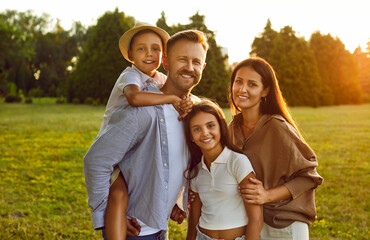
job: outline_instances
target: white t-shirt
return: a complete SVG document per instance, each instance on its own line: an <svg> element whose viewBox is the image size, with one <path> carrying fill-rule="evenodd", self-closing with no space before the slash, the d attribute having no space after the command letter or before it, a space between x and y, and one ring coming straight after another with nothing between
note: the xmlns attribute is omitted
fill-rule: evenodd
<svg viewBox="0 0 370 240"><path fill-rule="evenodd" d="M192 179L190 184L192 191L197 192L199 195L202 203L201 214L199 221L199 226L205 229L212 230L222 230L235 228L244 226L248 224L248 219L243 201L237 188L239 183L249 174L254 171L249 160L245 155L232 151L226 147L224 147L223 151L211 165L209 171L204 161L204 156L200 163L196 166L199 170L198 175Z"/></svg>
<svg viewBox="0 0 370 240"><path fill-rule="evenodd" d="M136 85L143 91L146 87L146 83L148 80L154 83L157 88L160 88L165 82L167 77L162 73L157 71L154 77L151 78L142 72L134 65L131 67L127 67L121 74L117 80L113 88L109 97L104 115L102 124L99 131L98 136L100 136L106 127L110 119L113 112L117 109L121 107L126 107L129 105L125 95L124 95L123 91L126 86L132 84Z"/></svg>
<svg viewBox="0 0 370 240"><path fill-rule="evenodd" d="M188 161L190 158L190 154L188 150L185 138L185 134L183 124L183 122L178 120L179 113L175 109L172 104L164 104L163 106L165 119L159 119L165 121L166 125L167 135L167 139L168 143L163 144L168 144L169 158L169 163L164 163L164 168L169 167L169 181L167 186L169 199L168 199L167 210L166 208L168 219L169 219L172 210L176 202L180 196L181 190L185 183L185 177L180 178L179 176L184 176L184 171L187 169ZM138 221L141 227L141 231L139 236L143 236L152 234L161 230L148 227L142 222L139 219Z"/></svg>

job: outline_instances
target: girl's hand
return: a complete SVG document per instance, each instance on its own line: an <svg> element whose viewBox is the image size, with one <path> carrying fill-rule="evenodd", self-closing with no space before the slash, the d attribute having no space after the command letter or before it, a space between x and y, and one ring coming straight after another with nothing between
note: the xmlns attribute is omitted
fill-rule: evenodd
<svg viewBox="0 0 370 240"><path fill-rule="evenodd" d="M257 204L262 205L268 202L269 202L268 197L268 192L263 186L262 182L256 179L252 178L248 179L251 183L244 184L240 184L238 188L241 195L245 203L252 204Z"/></svg>
<svg viewBox="0 0 370 240"><path fill-rule="evenodd" d="M179 103L179 108L181 109L180 116L178 118L179 121L184 119L191 110L192 109L193 103L190 97L191 96L183 96L180 102Z"/></svg>
<svg viewBox="0 0 370 240"><path fill-rule="evenodd" d="M131 237L138 236L141 230L141 226L138 223L136 219L137 218L130 218L132 219L127 218L127 236L133 236Z"/></svg>

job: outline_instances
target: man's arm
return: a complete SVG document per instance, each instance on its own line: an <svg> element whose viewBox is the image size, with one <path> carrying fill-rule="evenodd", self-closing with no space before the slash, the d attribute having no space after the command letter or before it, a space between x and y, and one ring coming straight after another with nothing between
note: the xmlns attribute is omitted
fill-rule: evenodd
<svg viewBox="0 0 370 240"><path fill-rule="evenodd" d="M138 127L139 121L137 115L137 110L134 108L129 108L125 110L118 110L112 114L112 119L115 120L113 124L109 124L103 134L95 140L84 157L84 167L85 179L88 196L88 203L93 211L93 224L95 229L103 227L104 225L105 210L106 210L110 184L110 176L113 170L113 167L118 164L129 150L133 147L137 140L138 134Z"/></svg>

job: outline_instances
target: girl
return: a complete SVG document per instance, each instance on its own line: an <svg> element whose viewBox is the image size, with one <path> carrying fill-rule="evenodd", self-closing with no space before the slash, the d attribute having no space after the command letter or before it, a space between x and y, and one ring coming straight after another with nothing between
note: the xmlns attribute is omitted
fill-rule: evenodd
<svg viewBox="0 0 370 240"><path fill-rule="evenodd" d="M264 221L260 239L294 239L305 240L309 238L308 225L312 224L316 216L314 196L314 189L324 181L316 171L317 161L314 152L304 141L297 127L290 114L287 106L282 96L273 68L263 59L257 57L245 60L236 65L232 72L230 88L231 107L238 113L229 126L232 142L250 159L258 179L251 179L251 183L241 185L241 192L246 204L262 204Z"/></svg>
<svg viewBox="0 0 370 240"><path fill-rule="evenodd" d="M236 152L230 141L226 122L222 111L220 107L211 101L204 99L199 103L195 104L185 120L185 132L186 138L191 154L191 161L188 173L190 181L191 189L195 193L195 198L190 207L190 215L188 221L188 231L187 240L195 239L200 240L223 239L236 239L240 240L245 239L258 240L263 221L261 209L259 205L244 203L237 189L239 184L248 182L248 178L256 178L253 169L247 157L240 153Z"/></svg>

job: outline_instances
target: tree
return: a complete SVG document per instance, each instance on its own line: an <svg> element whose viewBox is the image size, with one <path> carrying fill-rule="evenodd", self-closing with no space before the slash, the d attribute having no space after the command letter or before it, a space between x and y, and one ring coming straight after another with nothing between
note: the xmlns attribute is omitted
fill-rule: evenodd
<svg viewBox="0 0 370 240"><path fill-rule="evenodd" d="M97 24L88 29L88 39L78 60L75 68L72 73L68 86L68 101L71 102L74 98L78 98L80 101L84 101L87 97L91 97L95 99L100 99L101 102L106 102L115 83L119 75L130 63L125 60L121 54L118 47L118 41L122 34L133 26L134 22L132 17L127 17L116 8L114 12L107 12L99 18Z"/></svg>
<svg viewBox="0 0 370 240"><path fill-rule="evenodd" d="M253 41L251 55L256 55L265 59L272 65L276 72L280 87L283 94L289 105L304 105L317 106L322 104L322 99L323 91L319 81L321 81L316 64L313 52L308 47L308 45L304 38L296 38L295 31L289 26L282 28L279 33L272 29L270 20L268 20L263 32L260 37L256 37Z"/></svg>
<svg viewBox="0 0 370 240"><path fill-rule="evenodd" d="M270 61L269 57L271 57L271 51L273 50L274 46L273 42L276 38L278 36L278 32L272 29L272 25L270 19L268 19L265 27L263 32L260 37L255 37L255 38L252 44L250 55L257 55L262 58L269 62Z"/></svg>
<svg viewBox="0 0 370 240"><path fill-rule="evenodd" d="M357 63L359 76L359 80L364 96L366 102L370 101L370 40L367 44L368 46L366 50L366 52L362 52L360 45L354 52L353 55Z"/></svg>
<svg viewBox="0 0 370 240"><path fill-rule="evenodd" d="M324 85L331 90L326 94L333 94L333 104L339 104L360 103L362 100L362 93L358 79L358 72L357 65L353 57L345 48L344 44L337 38L333 38L330 34L326 35L321 35L320 31L312 34L309 43L310 48L313 50L316 60L320 75Z"/></svg>
<svg viewBox="0 0 370 240"><path fill-rule="evenodd" d="M75 38L71 37L69 31L66 31L57 23L54 31L38 36L36 49L37 55L36 67L40 73L38 81L39 86L47 96L56 97L66 96L65 89L66 82L69 76L69 71L66 70L72 63L72 58L79 54L77 42Z"/></svg>

